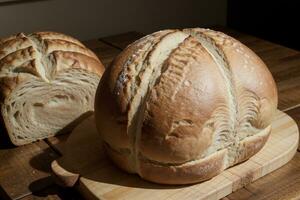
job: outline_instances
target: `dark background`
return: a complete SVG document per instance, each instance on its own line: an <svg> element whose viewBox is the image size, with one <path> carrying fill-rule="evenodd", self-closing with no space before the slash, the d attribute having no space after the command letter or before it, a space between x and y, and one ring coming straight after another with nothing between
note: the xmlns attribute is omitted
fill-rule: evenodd
<svg viewBox="0 0 300 200"><path fill-rule="evenodd" d="M138 31L147 34L158 30L170 28L175 28L198 27L196 26L206 27L216 25L226 25L227 0L9 0L0 0L0 38L18 32L24 32L28 33L41 30L49 30L66 33L81 40L93 39L110 35L113 35L130 31Z"/></svg>
<svg viewBox="0 0 300 200"><path fill-rule="evenodd" d="M299 1L286 0L282 1L274 1L252 0L228 0L227 21L227 26L240 31L253 35L293 48L300 50L300 30L299 32L300 18Z"/></svg>
<svg viewBox="0 0 300 200"><path fill-rule="evenodd" d="M146 34L159 30L169 28L204 27L225 26L293 48L300 50L299 29L300 19L299 8L297 4L297 0L272 1L260 0L184 0L153 0L149 1L133 0L124 1L118 0L90 0L86 1L80 0L0 0L0 37L3 37L20 32L31 32L45 30L49 30L66 33L75 37L81 40L86 40L132 31L138 31Z"/></svg>

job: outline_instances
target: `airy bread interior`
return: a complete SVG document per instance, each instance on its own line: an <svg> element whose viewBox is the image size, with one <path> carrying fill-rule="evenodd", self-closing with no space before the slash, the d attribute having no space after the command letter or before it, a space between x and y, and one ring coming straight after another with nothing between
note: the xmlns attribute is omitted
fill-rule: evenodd
<svg viewBox="0 0 300 200"><path fill-rule="evenodd" d="M18 85L6 99L4 104L2 106L2 114L7 128L10 134L11 140L15 143L19 145L52 136L56 134L75 120L88 111L92 111L94 103L94 92L96 89L100 78L95 74L88 73L85 70L71 69L59 74L50 84L39 79L33 77L29 80Z"/></svg>

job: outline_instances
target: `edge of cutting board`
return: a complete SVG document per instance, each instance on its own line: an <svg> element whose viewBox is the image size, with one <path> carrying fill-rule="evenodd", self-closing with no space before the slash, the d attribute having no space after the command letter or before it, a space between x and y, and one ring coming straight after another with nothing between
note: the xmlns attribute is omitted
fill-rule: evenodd
<svg viewBox="0 0 300 200"><path fill-rule="evenodd" d="M277 111L272 126L272 132L266 144L261 151L247 161L226 170L217 176L207 181L193 185L177 186L160 185L142 180L136 175L127 174L114 166L105 155L100 137L96 130L94 116L91 116L78 125L69 137L64 148L63 156L57 160L53 161L51 166L57 181L60 185L71 187L75 186L87 199L104 199L108 200L113 199L177 199L206 199L219 199L277 169L287 163L293 157L297 150L299 137L299 132L296 124L293 119L281 111Z"/></svg>

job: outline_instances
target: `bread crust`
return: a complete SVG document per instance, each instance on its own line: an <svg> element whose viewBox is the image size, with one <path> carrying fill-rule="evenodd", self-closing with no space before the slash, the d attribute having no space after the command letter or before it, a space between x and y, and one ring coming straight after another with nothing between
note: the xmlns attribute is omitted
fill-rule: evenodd
<svg viewBox="0 0 300 200"><path fill-rule="evenodd" d="M42 69L44 64L36 61L44 57L50 57L54 56L54 60L58 65L53 67L54 72L48 74L58 73L62 70L61 63L65 62L63 69L76 68L84 69L90 72L95 73L100 76L103 74L105 68L97 56L92 51L88 49L80 42L76 39L60 33L52 32L37 32L32 34L26 35L22 33L6 38L0 40L0 81L5 85L11 85L9 90L1 89L0 92L4 97L9 94L9 91L13 90L12 86L17 86L20 82L21 79L15 77L28 76L20 73L29 73L40 78L44 78L43 74L39 73L38 67L42 65ZM49 44L52 50L48 52ZM47 56L42 54L47 53Z"/></svg>
<svg viewBox="0 0 300 200"><path fill-rule="evenodd" d="M206 149L211 145L213 136L211 130L207 128L205 124L209 119L214 111L225 101L226 94L222 86L222 78L218 70L216 65L210 56L195 38L190 37L185 40L180 47L176 49L165 63L166 71L161 75L160 79L152 89L146 102L146 107L139 147L140 151L143 155L151 160L155 160L159 162L174 163L181 163L195 159L203 154ZM164 109L164 113L159 111ZM185 51L189 48L190 52Z"/></svg>
<svg viewBox="0 0 300 200"><path fill-rule="evenodd" d="M261 108L261 115L257 121L255 125L259 128L263 128L267 127L270 122L271 117L272 113L277 107L278 101L278 97L276 85L274 80L270 72L264 62L250 49L235 39L221 32L214 31L207 29L203 29L199 28L197 29L193 29L193 31L202 33L214 40L216 44L224 53L229 64L231 68L233 79L235 81L235 85L249 91L253 92L260 98ZM241 88L237 92L242 94Z"/></svg>
<svg viewBox="0 0 300 200"><path fill-rule="evenodd" d="M140 176L145 179L154 182L162 184L170 184L174 185L183 184L189 184L196 183L202 181L207 180L215 176L224 170L225 166L226 150L224 149L202 159L195 161L188 162L178 166L167 166L161 165L154 163L152 163L146 160L140 160Z"/></svg>
<svg viewBox="0 0 300 200"><path fill-rule="evenodd" d="M127 132L128 113L130 98L129 82L134 78L135 72L131 70L125 71L126 68L130 68L134 63L139 62L139 58L141 54L147 54L148 50L145 46L147 43L159 40L163 36L171 31L167 29L166 31L158 32L137 41L130 45L116 57L110 66L106 70L98 87L96 95L95 108L95 115L98 119L97 127L106 142L113 147L124 148L130 148L130 143ZM106 116L110 116L110 120L107 120ZM127 61L129 57L131 61Z"/></svg>
<svg viewBox="0 0 300 200"><path fill-rule="evenodd" d="M131 153L129 149L125 149L122 151L113 149L109 144L105 143L104 144L105 151L109 157L117 166L123 170L127 171L129 173L133 173L137 172L132 168L131 160L130 159L130 155Z"/></svg>
<svg viewBox="0 0 300 200"><path fill-rule="evenodd" d="M106 148L109 156L119 167L128 172L138 174L143 178L153 182L167 184L186 184L199 182L209 179L226 169L249 158L258 152L266 142L271 130L270 124L277 107L277 95L276 86L271 74L261 59L249 49L239 42L225 34L206 29L195 28L182 30L189 36L177 45L170 47L174 48L164 61L159 60L161 54L166 54L165 49L169 48L162 38L169 34L176 39L171 30L159 32L137 41L118 56L104 75L98 88L95 106L97 127L104 140L108 144ZM144 67L150 62L147 56L143 57L141 52L151 55L151 59L163 65L154 67L155 72L148 77L154 84L149 83L144 96L134 96L141 99L138 106L133 103L134 91L142 89L138 81L143 78L143 73L139 72L140 63L144 63ZM163 46L160 53L152 54L158 49L148 48L143 48L152 43ZM136 113L128 113L129 108Z"/></svg>
<svg viewBox="0 0 300 200"><path fill-rule="evenodd" d="M140 159L140 164L139 175L143 178L150 181L162 184L180 185L181 184L190 184L200 182L211 178L217 175L221 172L228 167L226 161L227 154L227 150L223 149L212 154L202 159L196 161L192 161L182 164L178 166L172 166L160 165L156 163L152 163L147 160ZM252 136L241 142L240 155L239 159L236 164L244 161L248 159L262 149L267 140L271 130L270 127L268 127L256 135ZM119 163L120 165L125 164L123 163Z"/></svg>
<svg viewBox="0 0 300 200"><path fill-rule="evenodd" d="M269 124L269 126L262 130L258 133L257 134L250 137L248 137L241 141L240 142L238 150L238 159L237 159L235 164L238 163L242 162L248 159L254 155L261 150L267 141L268 138L271 132L271 127Z"/></svg>
<svg viewBox="0 0 300 200"><path fill-rule="evenodd" d="M225 148L208 156L204 158L194 161L190 161L180 164L174 165L170 165L163 163L154 162L142 156L139 157L139 169L138 174L143 178L150 181L162 184L169 184L173 185L184 184L190 184L200 182L211 178L217 175L227 168L226 158L228 152ZM240 142L239 154L239 158L236 164L244 161L248 159L254 155L262 149L266 142L271 132L271 127L269 126L260 132L256 135L250 137ZM130 173L137 173L132 168L129 149L121 151L115 150L106 144L105 149L110 159L120 168Z"/></svg>

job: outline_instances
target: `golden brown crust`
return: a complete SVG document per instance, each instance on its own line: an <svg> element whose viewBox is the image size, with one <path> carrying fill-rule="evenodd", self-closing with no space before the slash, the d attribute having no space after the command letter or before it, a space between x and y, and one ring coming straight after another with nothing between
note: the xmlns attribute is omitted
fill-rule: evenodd
<svg viewBox="0 0 300 200"><path fill-rule="evenodd" d="M19 37L21 38L16 38L12 40L9 40L2 44L0 44L0 59L1 59L5 56L17 50L18 49L24 49L29 47L32 46L31 40L26 37Z"/></svg>
<svg viewBox="0 0 300 200"><path fill-rule="evenodd" d="M157 83L153 88L146 103L145 117L142 129L141 139L139 146L141 153L151 160L155 160L159 162L174 163L180 163L195 159L203 154L212 142L212 135L211 131L205 131L205 122L209 119L216 108L225 101L224 96L226 96L225 92L222 86L222 78L218 70L216 65L210 56L195 38L190 37L183 42L170 56L164 65L165 70Z"/></svg>
<svg viewBox="0 0 300 200"><path fill-rule="evenodd" d="M128 148L127 151L129 152L119 152L113 149L106 143L104 143L105 150L109 157L117 166L123 170L127 171L129 173L135 173L131 166L132 166L130 158L130 153Z"/></svg>
<svg viewBox="0 0 300 200"><path fill-rule="evenodd" d="M104 70L104 66L93 52L85 47L81 42L71 37L60 33L50 32L37 32L32 34L26 35L22 33L6 38L0 40L0 77L1 81L4 85L8 85L21 73L28 73L45 80L47 79L51 79L55 73L70 68L79 68L84 69L90 72L95 73L101 76ZM4 99L9 93L0 91ZM56 59L56 63L51 60L51 56ZM17 84L13 84L9 87L13 90L12 86ZM5 83L7 79L8 83Z"/></svg>
<svg viewBox="0 0 300 200"><path fill-rule="evenodd" d="M97 119L96 125L98 130L102 136L103 140L107 142L110 146L121 148L129 148L129 141L128 136L126 133L127 122L124 114L120 112L116 99L113 92L113 88L110 88L109 83L112 78L113 72L111 72L114 68L109 67L104 73L98 86L95 99L98 99L95 102L95 116ZM108 116L111 118L107 119L107 117Z"/></svg>
<svg viewBox="0 0 300 200"><path fill-rule="evenodd" d="M236 162L237 163L242 162L248 159L254 155L261 150L267 141L268 138L271 132L271 126L268 126L268 127L264 129L255 135L246 138L240 142L238 152L238 158Z"/></svg>
<svg viewBox="0 0 300 200"><path fill-rule="evenodd" d="M228 153L226 149L223 149L204 158L193 161L190 161L182 164L174 165L156 162L154 162L140 155L139 164L140 168L138 170L139 175L143 178L150 181L163 184L188 184L195 183L207 180L222 172L227 167L225 161ZM270 126L260 132L256 135L250 137L240 142L239 157L237 163L243 162L260 151L266 142L269 136L271 130ZM130 173L135 173L131 167L130 153L128 148L126 153L122 152L112 149L109 145L105 145L105 149L108 154L110 159L119 167L124 170Z"/></svg>
<svg viewBox="0 0 300 200"><path fill-rule="evenodd" d="M33 47L32 46L24 49L21 49L11 53L0 60L0 73L1 77L8 76L15 71L16 68L19 68L28 71L28 72L37 75L35 76L39 76L37 69L35 66L30 65L30 63L33 63L37 56L37 54Z"/></svg>
<svg viewBox="0 0 300 200"><path fill-rule="evenodd" d="M51 40L47 39L45 40L44 41L45 49L45 53L48 54L52 53L54 51L63 51L79 53L90 57L96 59L94 60L98 60L97 56L90 50L83 46L80 46L74 43L62 40L54 39Z"/></svg>
<svg viewBox="0 0 300 200"><path fill-rule="evenodd" d="M97 127L103 138L109 145L108 154L117 165L126 171L138 173L143 178L157 183L174 184L182 184L193 183L209 179L225 169L250 157L256 153L264 146L270 132L270 123L277 106L277 92L273 78L264 63L249 49L237 41L224 34L205 29L184 29L183 33L186 37L178 34L178 30L156 33L156 38L153 34L136 42L120 54L105 73L98 88L95 106ZM120 153L119 149L128 149L127 154Z"/></svg>
<svg viewBox="0 0 300 200"><path fill-rule="evenodd" d="M0 38L0 45L1 45L6 42L19 38L22 38L27 37L23 34L25 33L17 33L19 34L9 36L5 38Z"/></svg>
<svg viewBox="0 0 300 200"><path fill-rule="evenodd" d="M99 61L86 55L74 52L58 51L54 51L53 54L54 57L56 62L56 72L59 72L66 69L70 68L77 68L84 69L91 72L98 74L100 76L102 75L104 71L104 67L99 67Z"/></svg>
<svg viewBox="0 0 300 200"><path fill-rule="evenodd" d="M121 110L121 112L127 112L129 108L130 101L132 97L131 90L131 86L135 80L135 76L137 76L139 71L136 69L136 65L142 65L144 60L150 55L156 43L157 43L166 35L175 31L166 30L165 31L157 32L143 38L130 45L123 51L119 55L114 61L112 65L113 67L112 71L112 75L111 88L113 88L113 92L118 95L116 97L118 102L118 106Z"/></svg>
<svg viewBox="0 0 300 200"><path fill-rule="evenodd" d="M113 63L106 70L103 75L102 80L99 85L97 90L96 97L97 101L95 101L95 114L99 120L97 124L98 129L101 133L102 137L113 147L128 148L130 144L127 132L127 127L128 117L127 117L129 97L128 88L128 82L135 77L131 68L131 66L140 61L137 57L141 54L147 54L148 50L145 46L149 42L153 40L157 40L161 37L170 32L169 30L161 32L155 33L153 35L141 39L130 45L114 59ZM111 116L109 120L107 120L107 116Z"/></svg>
<svg viewBox="0 0 300 200"><path fill-rule="evenodd" d="M55 40L55 39L59 40L63 40L69 42L74 43L80 46L84 47L84 45L78 40L74 38L67 35L55 32L48 31L44 31L42 32L38 32L31 34L30 35L30 36L37 37L41 40L45 40L46 39L51 40Z"/></svg>
<svg viewBox="0 0 300 200"><path fill-rule="evenodd" d="M258 117L256 122L253 122L257 128L263 128L267 127L270 123L272 118L272 113L277 107L278 100L276 84L270 72L267 67L264 63L254 52L244 45L233 38L222 33L206 29L193 29L206 35L214 40L218 46L224 53L228 61L231 68L233 80L234 80L237 87L243 87L237 91L241 97L244 89L253 92L259 98L260 104L260 116Z"/></svg>
<svg viewBox="0 0 300 200"><path fill-rule="evenodd" d="M226 150L221 150L203 159L198 160L189 162L178 166L167 166L161 165L154 163L152 163L146 160L140 160L140 176L145 179L154 182L164 184L176 184L174 185L183 184L190 184L199 182L210 179L224 170L225 164Z"/></svg>
<svg viewBox="0 0 300 200"><path fill-rule="evenodd" d="M198 182L203 181L209 179L218 174L225 168L224 159L226 156L226 150L221 151L213 154L206 158L193 161L178 165L169 165L151 162L151 161L140 156L139 164L140 162L139 175L145 179L154 182L164 184L189 184ZM130 173L137 173L132 168L130 157L130 152L120 152L111 148L108 144L105 144L105 150L111 160L120 168Z"/></svg>

